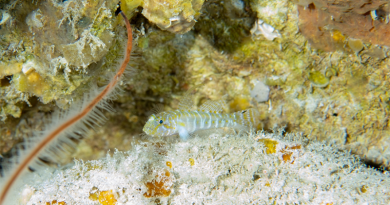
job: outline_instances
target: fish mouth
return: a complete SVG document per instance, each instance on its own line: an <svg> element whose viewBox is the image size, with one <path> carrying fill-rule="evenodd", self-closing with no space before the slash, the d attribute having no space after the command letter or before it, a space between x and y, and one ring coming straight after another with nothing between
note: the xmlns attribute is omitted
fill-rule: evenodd
<svg viewBox="0 0 390 205"><path fill-rule="evenodd" d="M149 128L145 128L144 127L143 132L150 136L155 137L157 136L156 133L152 133L154 132L154 129Z"/></svg>
<svg viewBox="0 0 390 205"><path fill-rule="evenodd" d="M143 131L144 132L149 135L152 135L150 134L152 130L149 128L144 128Z"/></svg>

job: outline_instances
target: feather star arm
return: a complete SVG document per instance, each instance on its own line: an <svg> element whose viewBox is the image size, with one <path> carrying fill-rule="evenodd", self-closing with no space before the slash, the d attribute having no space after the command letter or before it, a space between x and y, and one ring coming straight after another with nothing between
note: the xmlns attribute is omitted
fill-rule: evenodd
<svg viewBox="0 0 390 205"><path fill-rule="evenodd" d="M128 39L126 47L125 58L121 64L119 69L115 75L104 89L93 98L78 112L72 116L70 116L63 122L58 124L58 126L46 133L43 137L39 138L39 142L32 146L31 149L26 151L26 156L16 165L10 170L10 174L5 176L5 182L2 186L0 192L0 205L5 204L6 198L12 196L8 196L12 188L16 182L27 169L32 162L48 147L55 142L57 138L61 137L68 128L78 123L82 123L82 121L86 119L88 115L92 113L93 111L98 105L100 103L112 92L119 81L124 72L127 65L130 60L130 56L132 48L132 30L129 21L122 11L120 13L125 21L128 34Z"/></svg>

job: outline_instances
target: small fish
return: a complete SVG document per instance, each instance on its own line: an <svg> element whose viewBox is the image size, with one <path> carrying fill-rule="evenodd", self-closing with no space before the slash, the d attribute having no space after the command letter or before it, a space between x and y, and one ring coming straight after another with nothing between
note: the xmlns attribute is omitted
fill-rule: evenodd
<svg viewBox="0 0 390 205"><path fill-rule="evenodd" d="M157 114L152 114L149 118L143 129L146 134L155 137L169 136L171 135L178 134L182 139L186 139L194 132L200 130L216 128L229 127L237 129L244 129L257 128L259 122L258 118L259 114L256 109L252 108L232 113L222 113L223 106L225 105L223 101L206 101L200 108L196 110L182 109L171 111L162 112Z"/></svg>

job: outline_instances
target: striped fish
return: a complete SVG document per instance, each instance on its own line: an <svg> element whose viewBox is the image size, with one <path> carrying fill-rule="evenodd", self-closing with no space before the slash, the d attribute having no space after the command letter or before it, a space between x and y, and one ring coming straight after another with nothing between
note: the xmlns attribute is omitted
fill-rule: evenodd
<svg viewBox="0 0 390 205"><path fill-rule="evenodd" d="M228 127L238 129L245 129L256 128L259 124L258 118L259 114L257 110L253 108L232 113L221 113L225 102L221 101L206 101L199 109L195 110L182 109L171 111L162 112L160 113L151 115L148 120L143 129L146 134L155 137L169 136L171 135L178 134L183 139L187 139L191 133L201 130L216 128Z"/></svg>

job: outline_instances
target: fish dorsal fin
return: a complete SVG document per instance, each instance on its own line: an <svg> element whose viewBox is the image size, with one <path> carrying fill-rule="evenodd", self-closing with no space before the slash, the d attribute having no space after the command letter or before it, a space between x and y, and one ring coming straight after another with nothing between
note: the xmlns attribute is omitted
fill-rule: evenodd
<svg viewBox="0 0 390 205"><path fill-rule="evenodd" d="M147 113L149 114L150 112L150 115L155 114L156 114L160 113L164 111L164 105L160 104L155 104L157 105L154 105L152 109Z"/></svg>
<svg viewBox="0 0 390 205"><path fill-rule="evenodd" d="M204 112L210 112L219 113L223 112L226 107L226 104L224 100L220 100L216 101L208 100L199 107L198 110Z"/></svg>
<svg viewBox="0 0 390 205"><path fill-rule="evenodd" d="M194 94L196 87L195 87L188 90L180 101L178 106L179 110L192 110L194 106L193 94Z"/></svg>
<svg viewBox="0 0 390 205"><path fill-rule="evenodd" d="M192 110L194 104L193 101L192 97L189 95L187 95L183 97L180 101L178 106L179 110Z"/></svg>

